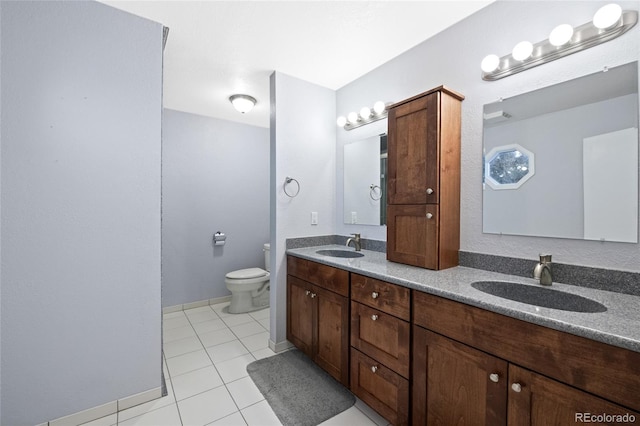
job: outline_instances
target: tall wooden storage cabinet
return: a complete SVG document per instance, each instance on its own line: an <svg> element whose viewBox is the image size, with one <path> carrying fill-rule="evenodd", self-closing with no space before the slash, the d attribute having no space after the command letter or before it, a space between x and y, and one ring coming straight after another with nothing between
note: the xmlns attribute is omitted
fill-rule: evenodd
<svg viewBox="0 0 640 426"><path fill-rule="evenodd" d="M458 266L460 215L460 148L462 95L441 86L390 106L388 118L388 183L387 232L387 260L436 270Z"/></svg>

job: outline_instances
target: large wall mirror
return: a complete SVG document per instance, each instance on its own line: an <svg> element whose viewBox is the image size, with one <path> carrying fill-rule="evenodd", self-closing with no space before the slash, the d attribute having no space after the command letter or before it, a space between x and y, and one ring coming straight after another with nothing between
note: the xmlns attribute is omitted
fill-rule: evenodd
<svg viewBox="0 0 640 426"><path fill-rule="evenodd" d="M634 62L484 106L483 142L484 146L483 193L483 232L489 233L638 243L638 63Z"/></svg>
<svg viewBox="0 0 640 426"><path fill-rule="evenodd" d="M387 138L386 134L371 137L344 145L344 224L382 225L386 224L386 196Z"/></svg>

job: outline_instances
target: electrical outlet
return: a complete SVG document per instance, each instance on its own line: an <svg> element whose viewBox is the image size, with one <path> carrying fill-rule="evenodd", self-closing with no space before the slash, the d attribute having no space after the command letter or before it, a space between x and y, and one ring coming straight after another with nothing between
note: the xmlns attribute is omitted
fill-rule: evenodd
<svg viewBox="0 0 640 426"><path fill-rule="evenodd" d="M318 212L311 212L311 225L318 225Z"/></svg>

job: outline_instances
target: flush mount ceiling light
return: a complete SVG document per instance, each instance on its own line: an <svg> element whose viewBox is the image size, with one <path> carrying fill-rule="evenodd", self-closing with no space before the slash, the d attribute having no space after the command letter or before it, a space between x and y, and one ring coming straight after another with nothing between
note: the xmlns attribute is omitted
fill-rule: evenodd
<svg viewBox="0 0 640 426"><path fill-rule="evenodd" d="M256 103L256 99L251 96L242 94L235 94L231 96L230 95L229 100L232 104L236 110L243 114L250 111L254 107Z"/></svg>
<svg viewBox="0 0 640 426"><path fill-rule="evenodd" d="M356 128L379 120L387 117L388 113L386 107L388 106L384 102L379 101L374 104L373 109L366 106L361 108L358 113L354 112L351 112L345 116L341 116L337 118L336 122L338 126L343 128L346 130L351 130Z"/></svg>
<svg viewBox="0 0 640 426"><path fill-rule="evenodd" d="M618 4L609 4L600 8L595 14L592 21L574 28L568 24L563 24L554 28L547 39L534 44L527 42L518 43L511 53L502 57L492 54L485 57L481 62L482 80L494 81L543 64L597 45L613 39L625 33L637 23L638 17L638 11L632 10L623 11Z"/></svg>

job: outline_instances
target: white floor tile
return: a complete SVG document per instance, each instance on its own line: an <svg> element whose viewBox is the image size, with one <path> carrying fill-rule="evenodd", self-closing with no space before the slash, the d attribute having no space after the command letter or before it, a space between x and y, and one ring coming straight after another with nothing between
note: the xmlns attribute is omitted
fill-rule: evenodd
<svg viewBox="0 0 640 426"><path fill-rule="evenodd" d="M192 324L212 320L219 319L218 315L214 311L208 307L205 307L206 311L205 310L194 312L194 310L185 311L185 313ZM200 307L195 309L201 309Z"/></svg>
<svg viewBox="0 0 640 426"><path fill-rule="evenodd" d="M270 318L264 318L266 319L261 319L257 320L268 332L270 329Z"/></svg>
<svg viewBox="0 0 640 426"><path fill-rule="evenodd" d="M166 319L163 320L163 330L168 330L172 329L191 325L186 316L181 312L182 315Z"/></svg>
<svg viewBox="0 0 640 426"><path fill-rule="evenodd" d="M170 342L164 344L164 354L167 359L173 357L204 349L198 338L194 336L195 337L191 337Z"/></svg>
<svg viewBox="0 0 640 426"><path fill-rule="evenodd" d="M241 338L261 333L265 331L263 327L256 321L252 319L251 322L229 327L231 330L238 338Z"/></svg>
<svg viewBox="0 0 640 426"><path fill-rule="evenodd" d="M222 317L222 320L230 327L236 326L242 324L253 322L256 322L250 315L245 313L246 314L234 314Z"/></svg>
<svg viewBox="0 0 640 426"><path fill-rule="evenodd" d="M177 401L179 401L205 391L221 386L223 383L215 368L211 366L189 372L179 376L172 377L172 383L175 395Z"/></svg>
<svg viewBox="0 0 640 426"><path fill-rule="evenodd" d="M90 422L84 423L80 426L110 426L117 425L118 420L117 416L117 412L108 416L103 417Z"/></svg>
<svg viewBox="0 0 640 426"><path fill-rule="evenodd" d="M181 310L176 310L178 311L163 314L163 320L171 319L172 318L183 317L184 315L183 311Z"/></svg>
<svg viewBox="0 0 640 426"><path fill-rule="evenodd" d="M219 330L213 331L201 334L199 334L200 339L204 347L208 347L217 345L229 342L237 339L236 335L232 333L230 329L226 328Z"/></svg>
<svg viewBox="0 0 640 426"><path fill-rule="evenodd" d="M168 391L168 395L164 397L139 405L130 408L122 411L118 411L118 421L122 422L131 418L137 417L149 412L154 411L166 406L174 404L175 406L175 400L173 390L169 388L169 381L167 380Z"/></svg>
<svg viewBox="0 0 640 426"><path fill-rule="evenodd" d="M246 366L255 360L251 354L247 354L233 359L214 364L218 371L224 382L228 383L247 376Z"/></svg>
<svg viewBox="0 0 640 426"><path fill-rule="evenodd" d="M322 426L342 426L347 425L370 426L376 426L376 423L370 419L362 412L354 406L346 410L320 424Z"/></svg>
<svg viewBox="0 0 640 426"><path fill-rule="evenodd" d="M267 347L267 348L251 352L254 357L257 360L265 358L276 355L276 352L272 351L271 349Z"/></svg>
<svg viewBox="0 0 640 426"><path fill-rule="evenodd" d="M213 319L215 320L210 320L193 324L193 327L198 334L203 334L207 332L219 330L228 328L226 324L220 319Z"/></svg>
<svg viewBox="0 0 640 426"><path fill-rule="evenodd" d="M240 340L245 347L251 352L253 352L261 349L268 348L269 333L265 331L257 334L242 338Z"/></svg>
<svg viewBox="0 0 640 426"><path fill-rule="evenodd" d="M237 411L237 408L226 388L222 386L178 402L178 406L182 420L184 426L202 426L227 416Z"/></svg>
<svg viewBox="0 0 640 426"><path fill-rule="evenodd" d="M196 333L191 325L183 326L174 328L167 330L163 330L163 343L168 343L172 341L178 340L190 337L195 337Z"/></svg>
<svg viewBox="0 0 640 426"><path fill-rule="evenodd" d="M248 353L248 349L241 342L237 340L233 340L233 341L214 346L209 347L206 349L208 354L210 358L213 363L217 363L232 359L237 357Z"/></svg>
<svg viewBox="0 0 640 426"><path fill-rule="evenodd" d="M249 313L250 316L257 320L268 318L270 318L270 308L266 308L261 310Z"/></svg>
<svg viewBox="0 0 640 426"><path fill-rule="evenodd" d="M209 424L208 426L246 426L246 423L240 412L236 412L236 413L218 420L214 422Z"/></svg>
<svg viewBox="0 0 640 426"><path fill-rule="evenodd" d="M185 373L209 366L213 366L211 360L205 350L197 351L167 359L168 368L172 377L174 378Z"/></svg>
<svg viewBox="0 0 640 426"><path fill-rule="evenodd" d="M241 412L245 420L249 426L280 426L281 423L271 408L265 400L257 403L242 410Z"/></svg>
<svg viewBox="0 0 640 426"><path fill-rule="evenodd" d="M119 421L118 426L175 426L182 425L176 404L172 404L149 412L137 417L134 417L123 422Z"/></svg>
<svg viewBox="0 0 640 426"><path fill-rule="evenodd" d="M227 384L227 388L229 391L239 409L242 409L254 404L265 399L264 395L259 390L250 377L246 377Z"/></svg>
<svg viewBox="0 0 640 426"><path fill-rule="evenodd" d="M356 402L354 406L362 412L378 426L386 426L390 423L380 415L374 410L363 402L363 401L356 397Z"/></svg>
<svg viewBox="0 0 640 426"><path fill-rule="evenodd" d="M235 314L230 314L226 309L230 304L230 302L224 302L219 304L211 305L210 306L214 311L219 316L222 318L237 315Z"/></svg>

